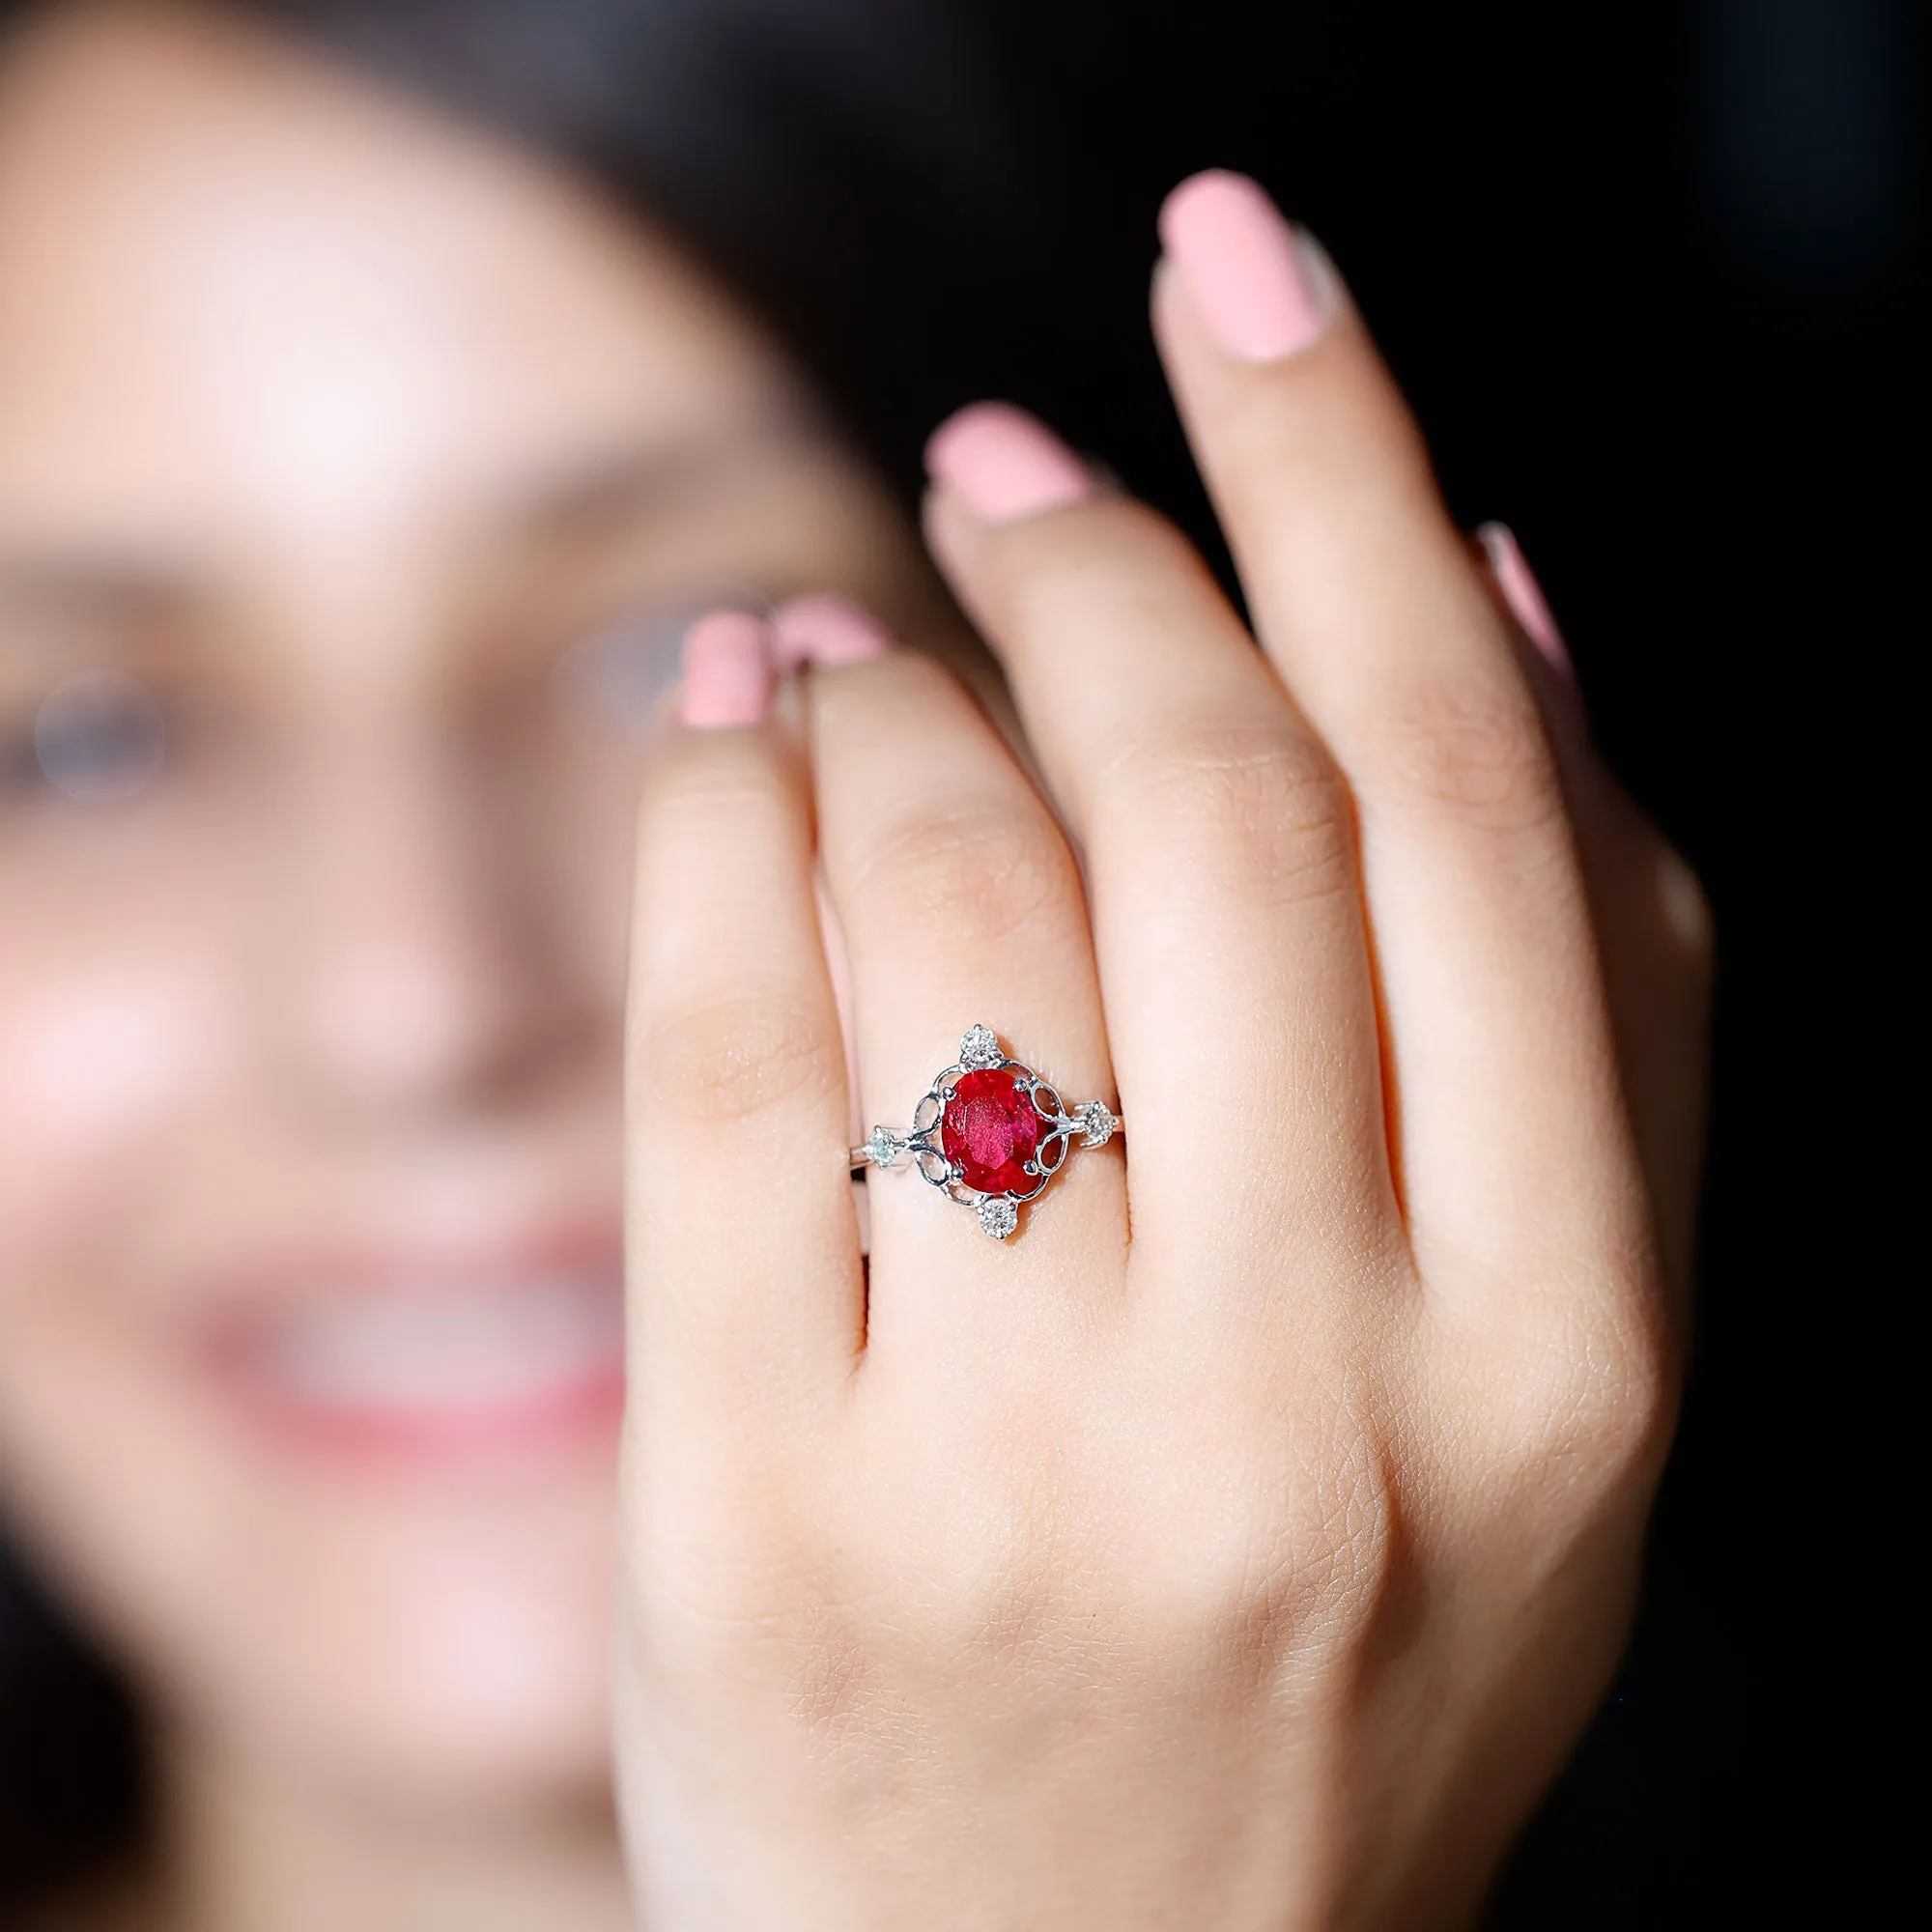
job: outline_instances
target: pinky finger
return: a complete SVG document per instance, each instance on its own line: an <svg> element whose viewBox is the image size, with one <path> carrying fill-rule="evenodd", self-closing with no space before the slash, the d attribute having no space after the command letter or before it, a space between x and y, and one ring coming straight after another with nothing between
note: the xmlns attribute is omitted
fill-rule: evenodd
<svg viewBox="0 0 1932 1932"><path fill-rule="evenodd" d="M1656 1210L1666 1281L1680 1300L1689 1293L1706 1106L1708 1024L1713 977L1714 930L1704 895L1690 867L1613 777L1593 749L1574 666L1555 616L1515 535L1502 524L1489 523L1476 532L1500 605L1521 638L1525 673L1545 716L1569 809L1597 942L1616 1055L1637 1150Z"/></svg>

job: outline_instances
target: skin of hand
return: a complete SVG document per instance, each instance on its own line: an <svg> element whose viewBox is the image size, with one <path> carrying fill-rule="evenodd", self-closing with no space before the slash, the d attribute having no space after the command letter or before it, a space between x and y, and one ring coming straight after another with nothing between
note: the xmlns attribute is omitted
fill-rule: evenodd
<svg viewBox="0 0 1932 1932"><path fill-rule="evenodd" d="M1152 307L1161 354L1255 616L1251 638L1182 538L1148 507L1096 487L1043 429L1006 410L970 411L934 440L929 546L1006 669L1038 769L1037 784L956 682L916 652L878 653L724 703L695 659L641 805L628 1054L632 1396L624 1447L618 1745L623 1815L647 1923L662 1928L1454 1927L1472 1919L1500 1856L1602 1695L1628 1628L1646 1514L1674 1416L1701 1096L1709 930L1694 881L1596 761L1565 676L1533 647L1439 502L1419 436L1331 269L1237 178L1212 177L1171 201ZM821 877L844 944L862 1119L898 1124L976 1020L1071 1096L1118 1097L1125 1142L1079 1152L1003 1245L906 1173L870 1179L867 1262L846 1180L847 1055L814 893Z"/></svg>

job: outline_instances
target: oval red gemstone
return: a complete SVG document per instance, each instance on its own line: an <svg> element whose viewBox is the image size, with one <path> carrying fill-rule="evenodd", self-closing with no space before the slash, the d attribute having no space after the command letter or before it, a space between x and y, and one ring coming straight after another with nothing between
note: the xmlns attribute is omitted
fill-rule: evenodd
<svg viewBox="0 0 1932 1932"><path fill-rule="evenodd" d="M1024 1164L1033 1157L1046 1123L1010 1071L981 1068L961 1075L943 1113L940 1146L949 1161L957 1167L966 1187L991 1194L1030 1192L1040 1179L1024 1171Z"/></svg>

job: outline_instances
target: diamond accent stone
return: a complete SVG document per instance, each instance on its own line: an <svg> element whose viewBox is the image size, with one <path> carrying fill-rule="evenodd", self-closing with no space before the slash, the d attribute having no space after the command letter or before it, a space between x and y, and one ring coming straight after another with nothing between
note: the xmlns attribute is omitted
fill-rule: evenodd
<svg viewBox="0 0 1932 1932"><path fill-rule="evenodd" d="M995 1239L1004 1240L1014 1232L1018 1221L1018 1209L1016 1204L1006 1196L989 1196L982 1197L977 1204L978 1218L982 1231Z"/></svg>
<svg viewBox="0 0 1932 1932"><path fill-rule="evenodd" d="M986 1068L1000 1065L1006 1057L994 1031L981 1024L975 1024L963 1037L960 1051L960 1065L968 1068Z"/></svg>
<svg viewBox="0 0 1932 1932"><path fill-rule="evenodd" d="M901 1151L902 1143L893 1131L883 1125L877 1125L872 1130L864 1146L865 1156L875 1167L883 1169L891 1166Z"/></svg>
<svg viewBox="0 0 1932 1932"><path fill-rule="evenodd" d="M1104 1146L1119 1128L1121 1122L1104 1104L1098 1101L1091 1101L1078 1108L1075 1117L1081 1123L1084 1147L1091 1149Z"/></svg>

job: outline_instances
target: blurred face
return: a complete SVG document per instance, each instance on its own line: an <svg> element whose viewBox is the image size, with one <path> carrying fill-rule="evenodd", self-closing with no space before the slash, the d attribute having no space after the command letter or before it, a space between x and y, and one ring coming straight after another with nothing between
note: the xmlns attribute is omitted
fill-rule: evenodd
<svg viewBox="0 0 1932 1932"><path fill-rule="evenodd" d="M449 1791L601 1776L618 1338L617 1135L627 840L645 714L671 672L682 618L722 596L842 586L901 616L922 591L906 535L865 476L816 430L783 361L677 254L540 163L244 28L108 7L73 10L0 53L0 1517L69 1599L128 1661L172 1724L355 1780Z"/></svg>

